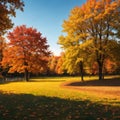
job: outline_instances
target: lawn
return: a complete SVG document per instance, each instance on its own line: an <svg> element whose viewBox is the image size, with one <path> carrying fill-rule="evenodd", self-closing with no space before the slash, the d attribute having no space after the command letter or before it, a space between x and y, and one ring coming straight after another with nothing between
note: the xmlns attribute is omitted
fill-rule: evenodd
<svg viewBox="0 0 120 120"><path fill-rule="evenodd" d="M0 120L119 120L120 118L120 85L118 84L106 84L97 85L95 79L98 79L95 77L85 77L86 85L81 84L79 81L80 77L52 77L42 77L40 78L34 78L29 81L31 82L18 81L20 82L7 82L2 84L1 82L0 87ZM120 79L118 78L107 77L108 79L112 78L114 81L114 79L118 81ZM92 85L90 81L94 81L92 83ZM79 84L74 84L77 83Z"/></svg>

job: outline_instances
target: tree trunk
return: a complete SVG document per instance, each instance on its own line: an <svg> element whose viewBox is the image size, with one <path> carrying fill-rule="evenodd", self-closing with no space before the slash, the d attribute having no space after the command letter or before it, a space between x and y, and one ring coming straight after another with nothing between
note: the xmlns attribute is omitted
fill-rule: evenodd
<svg viewBox="0 0 120 120"><path fill-rule="evenodd" d="M25 74L24 72L25 76L25 79L28 83L29 79L29 74L27 69L25 69Z"/></svg>
<svg viewBox="0 0 120 120"><path fill-rule="evenodd" d="M99 71L99 80L103 80L104 79L103 74L103 63L99 61L98 63Z"/></svg>
<svg viewBox="0 0 120 120"><path fill-rule="evenodd" d="M82 77L84 77L83 70L83 63L84 62L80 61L80 69L81 77L81 81L84 82L84 78Z"/></svg>

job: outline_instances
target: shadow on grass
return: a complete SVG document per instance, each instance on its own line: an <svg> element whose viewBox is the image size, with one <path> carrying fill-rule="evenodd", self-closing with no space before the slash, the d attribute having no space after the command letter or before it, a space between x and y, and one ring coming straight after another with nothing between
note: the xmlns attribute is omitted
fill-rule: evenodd
<svg viewBox="0 0 120 120"><path fill-rule="evenodd" d="M52 79L54 80L50 79L43 79L45 80L39 79L31 79L27 82L64 82L67 80L56 80ZM15 82L26 82L23 78L22 80L8 80L6 81L2 80L1 79L0 84L8 84L12 82L12 83Z"/></svg>
<svg viewBox="0 0 120 120"><path fill-rule="evenodd" d="M105 105L98 104L96 103L92 103L89 101L74 101L62 99L54 97L36 96L29 94L5 94L1 92L0 95L0 120L119 120L120 118L120 108L116 106L116 107Z"/></svg>
<svg viewBox="0 0 120 120"><path fill-rule="evenodd" d="M93 80L82 82L73 82L66 85L68 86L120 86L120 79L118 78L110 78L112 79L98 80Z"/></svg>

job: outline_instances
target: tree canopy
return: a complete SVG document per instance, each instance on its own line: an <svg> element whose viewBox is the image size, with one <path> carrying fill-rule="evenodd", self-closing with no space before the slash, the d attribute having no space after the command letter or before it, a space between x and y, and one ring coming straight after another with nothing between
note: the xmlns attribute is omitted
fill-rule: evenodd
<svg viewBox="0 0 120 120"><path fill-rule="evenodd" d="M110 41L117 41L119 40L120 26L120 22L119 24L120 18L120 0L87 0L86 3L79 7L76 7L71 10L68 20L65 20L63 24L63 31L67 34L60 36L58 43L62 46L65 51L66 55L66 68L69 72L73 71L73 73L76 69L77 61L81 59L86 62L88 59L94 60L97 62L99 71L99 80L103 79L103 74L102 76L103 70L104 62L109 56L110 44L112 44L113 43ZM115 44L113 44L113 45L117 45Z"/></svg>
<svg viewBox="0 0 120 120"><path fill-rule="evenodd" d="M24 4L22 0L0 0L0 36L4 34L4 32L5 34L7 30L13 27L13 22L12 24L11 17L14 16L15 18L16 14L16 9L21 9L19 10L23 11Z"/></svg>
<svg viewBox="0 0 120 120"><path fill-rule="evenodd" d="M47 39L44 37L42 37L42 34L35 29L31 27L28 28L24 25L20 26L18 26L11 32L9 32L8 37L9 42L8 42L3 54L3 59L2 64L4 67L8 67L10 68L9 71L10 73L17 72L21 73L25 73L26 77L26 80L28 80L28 72L33 73L39 73L45 71L47 67L47 63L49 55L50 55L49 46L48 44L47 46Z"/></svg>

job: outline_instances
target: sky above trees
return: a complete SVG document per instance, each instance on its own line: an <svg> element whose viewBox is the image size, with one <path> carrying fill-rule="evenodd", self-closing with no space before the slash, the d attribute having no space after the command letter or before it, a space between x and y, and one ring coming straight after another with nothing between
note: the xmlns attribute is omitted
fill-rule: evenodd
<svg viewBox="0 0 120 120"><path fill-rule="evenodd" d="M13 24L14 22L14 27L16 26L23 25L23 24L27 26L28 27L33 27L35 28L43 34L43 36L47 37L48 43L50 46L50 51L51 49L53 53L54 52L55 55L59 55L59 54L61 51L60 46L57 44L58 38L62 33L62 26L63 20L67 19L72 8L73 8L76 6L81 6L84 2L85 4L86 0L23 0L25 4L24 11L25 12L17 11L17 14L15 18L12 18Z"/></svg>

